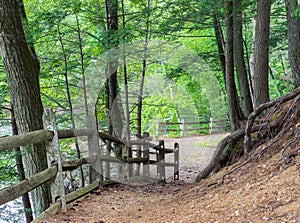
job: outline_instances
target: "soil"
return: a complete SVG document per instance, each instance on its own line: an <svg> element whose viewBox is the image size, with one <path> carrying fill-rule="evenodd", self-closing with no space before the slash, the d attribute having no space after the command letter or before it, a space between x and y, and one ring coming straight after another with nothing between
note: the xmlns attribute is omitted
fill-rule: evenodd
<svg viewBox="0 0 300 223"><path fill-rule="evenodd" d="M214 175L197 184L193 184L193 179L199 171L207 165L214 151L214 146L224 135L193 137L166 140L167 147L171 147L176 140L180 145L180 180L172 181L172 169L167 172L168 179L165 183L143 184L128 185L124 184L106 188L99 188L88 196L69 205L67 211L48 218L42 221L43 223L54 222L83 222L87 223L132 222L179 222L213 222L266 222L281 223L300 222L300 152L299 147L300 143L296 142L288 149L287 154L293 154L288 165L281 159L279 154L287 139L282 143L276 143L272 148L272 140L261 145L259 150L253 152L251 161L246 163L243 158L233 165L225 168ZM227 173L240 165L242 166L226 176Z"/></svg>

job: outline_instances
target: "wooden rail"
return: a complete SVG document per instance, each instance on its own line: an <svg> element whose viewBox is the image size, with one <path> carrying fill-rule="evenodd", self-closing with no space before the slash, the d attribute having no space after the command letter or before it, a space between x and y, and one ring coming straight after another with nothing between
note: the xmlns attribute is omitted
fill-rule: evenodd
<svg viewBox="0 0 300 223"><path fill-rule="evenodd" d="M48 181L57 182L50 188L56 192L54 194L52 190L53 205L45 212L38 219L47 214L56 212L62 207L66 206L66 203L70 202L80 197L99 186L99 184L105 185L114 182L110 180L102 181L96 181L86 187L65 196L62 178L62 171L72 171L85 164L94 165L100 165L100 170L103 168L103 162L108 162L108 168L110 163L116 163L122 165L142 164L144 173L147 178L150 178L149 164L157 165L157 175L160 180L166 180L165 167L174 167L174 180L179 180L179 146L176 142L173 149L165 148L163 140L157 145L150 142L149 137L143 139L126 142L105 133L95 131L93 128L75 130L56 130L56 125L52 131L46 129L30 132L20 135L0 138L0 152L6 151L12 148L44 142L48 142L47 151L48 155L48 164L49 168L36 174L28 179L22 181L0 191L0 205L4 204L17 198L28 192L29 192ZM60 161L60 156L58 139L65 139L74 137L75 136L87 136L89 141L92 135L98 137L107 142L113 142L126 150L131 150L131 156L119 156L103 155L99 153L77 160L64 162ZM174 154L174 162L170 163L165 163L165 154ZM132 154L140 149L142 157L133 157ZM128 168L128 177L132 177L132 168ZM100 171L100 179L103 179L103 173ZM53 199L57 197L61 198L58 202ZM54 125L55 117L50 124ZM54 115L50 113L50 118ZM134 150L135 146L139 149Z"/></svg>
<svg viewBox="0 0 300 223"><path fill-rule="evenodd" d="M156 139L158 139L161 134L162 133L167 134L170 132L178 132L180 137L191 134L189 132L193 132L200 135L201 131L211 134L218 132L225 131L229 130L229 120L226 119L218 120L211 118L208 120L196 122L185 122L183 118L180 122L161 122L157 120L156 125Z"/></svg>

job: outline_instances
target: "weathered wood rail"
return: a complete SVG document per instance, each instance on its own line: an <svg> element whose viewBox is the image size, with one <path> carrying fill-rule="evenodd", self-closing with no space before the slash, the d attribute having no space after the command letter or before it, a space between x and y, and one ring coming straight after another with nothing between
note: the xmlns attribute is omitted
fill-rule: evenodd
<svg viewBox="0 0 300 223"><path fill-rule="evenodd" d="M127 171L123 172L127 180L134 176L133 171L132 164L143 164L143 179L148 180L152 179L150 171L150 165L155 165L157 168L157 174L154 178L162 181L166 180L165 167L174 167L174 180L179 180L179 146L176 142L173 149L166 148L162 139L158 145L151 143L148 137L142 139L126 141L117 138L102 132L96 132L96 137L107 143L112 142L120 146L126 153L123 152L124 155L118 157L105 154L97 153L77 160L61 162L58 141L59 140L82 136L87 136L89 141L90 137L95 135L95 129L91 128L74 130L57 130L54 123L55 117L52 121L52 130L47 129L30 132L20 135L0 138L0 153L14 148L43 142L47 142L48 158L48 169L44 170L29 178L0 191L0 205L7 203L40 186L46 182L51 181L53 186L51 185L53 205L33 221L37 222L48 214L55 214L60 208L64 210L67 203L71 202L83 196L96 188L100 185L104 185L112 183L117 181L112 181L110 176L104 179L103 167L105 166L109 168L111 163L116 163L127 167ZM73 171L85 163L98 171L98 177L92 180L88 186L79 189L69 194L65 195L62 178L62 171ZM174 162L166 163L164 158L168 154L174 154ZM139 150L141 157L136 157ZM47 122L47 126L51 125Z"/></svg>
<svg viewBox="0 0 300 223"><path fill-rule="evenodd" d="M191 134L201 134L206 133L211 134L219 132L224 132L228 130L230 126L229 124L229 120L225 119L221 119L219 120L211 118L210 119L202 121L194 122L187 122L183 119L179 122L161 122L157 120L156 123L156 138L158 139L161 134L167 134L170 132L177 132L181 138L182 137Z"/></svg>

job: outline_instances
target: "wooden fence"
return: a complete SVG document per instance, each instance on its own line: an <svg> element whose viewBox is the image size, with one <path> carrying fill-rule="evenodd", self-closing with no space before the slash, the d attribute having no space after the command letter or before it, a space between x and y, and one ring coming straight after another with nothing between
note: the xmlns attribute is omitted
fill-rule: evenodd
<svg viewBox="0 0 300 223"><path fill-rule="evenodd" d="M0 139L0 152L10 150L15 147L24 146L43 142L47 142L47 151L48 169L44 170L29 178L0 191L0 205L4 204L17 198L28 192L29 192L48 181L51 181L51 189L53 205L32 222L37 222L49 214L55 214L59 209L66 210L66 204L71 202L88 193L101 185L109 184L116 181L111 181L110 170L110 163L116 163L123 167L123 178L120 182L124 182L136 177L133 174L133 164L144 167L142 169L143 174L140 178L150 181L152 179L164 181L166 178L165 168L170 166L174 168L174 180L179 180L179 146L177 142L172 149L166 148L162 139L157 145L150 142L150 137L146 133L142 139L134 140L127 142L102 132L98 132L95 128L91 128L75 130L57 130L55 117L51 110L45 108L44 117L44 124L47 129L30 132L20 135L5 137ZM89 156L78 160L63 162L60 156L59 140L69 138L78 137L85 136L88 138ZM66 195L63 180L63 172L74 170L87 163L90 167L90 184L71 193ZM117 157L111 153L101 154L99 148L99 138L107 144L113 143L122 149L122 155ZM166 154L174 154L174 162L166 163L165 158ZM150 165L155 165L157 168L155 177L152 177L150 171Z"/></svg>
<svg viewBox="0 0 300 223"><path fill-rule="evenodd" d="M219 120L211 118L208 120L206 120L194 122L187 122L183 119L179 122L161 122L157 120L156 123L156 139L157 139L162 135L167 135L171 132L176 133L178 133L178 136L182 137L188 135L189 135L212 134L221 132L225 132L228 131L230 127L229 120L225 119Z"/></svg>

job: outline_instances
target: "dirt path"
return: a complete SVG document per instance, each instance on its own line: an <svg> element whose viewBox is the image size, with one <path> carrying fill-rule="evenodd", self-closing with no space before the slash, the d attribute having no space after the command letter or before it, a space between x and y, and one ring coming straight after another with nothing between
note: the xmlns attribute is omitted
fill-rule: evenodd
<svg viewBox="0 0 300 223"><path fill-rule="evenodd" d="M279 157L279 152L262 156L254 162L249 163L225 178L224 184L220 184L220 180L224 174L228 172L231 167L225 168L212 177L206 179L195 185L191 185L191 180L196 174L197 170L201 169L210 159L213 149L199 149L203 147L209 147L216 138L209 138L205 141L201 138L185 138L177 140L167 139L165 144L169 147L168 143L173 144L175 140L181 144L180 181L173 181L168 178L167 183L161 183L142 185L118 185L108 188L100 188L85 199L77 201L68 207L68 211L44 220L42 223L64 222L81 223L169 223L184 223L188 222L197 223L201 222L206 223L250 222L296 223L300 222L300 155L293 158L290 165L285 165ZM290 152L300 154L299 145ZM242 160L234 166L244 163Z"/></svg>
<svg viewBox="0 0 300 223"><path fill-rule="evenodd" d="M220 135L200 136L191 137L171 138L164 139L166 148L173 148L175 142L179 143L180 147L179 152L180 150L180 159L179 164L180 170L179 168L180 179L186 182L191 183L196 176L199 171L206 167L210 161L213 153L217 144L225 135L224 134ZM171 179L173 175L172 168L167 168L166 175L166 179ZM166 161L172 161L172 154L166 155Z"/></svg>

